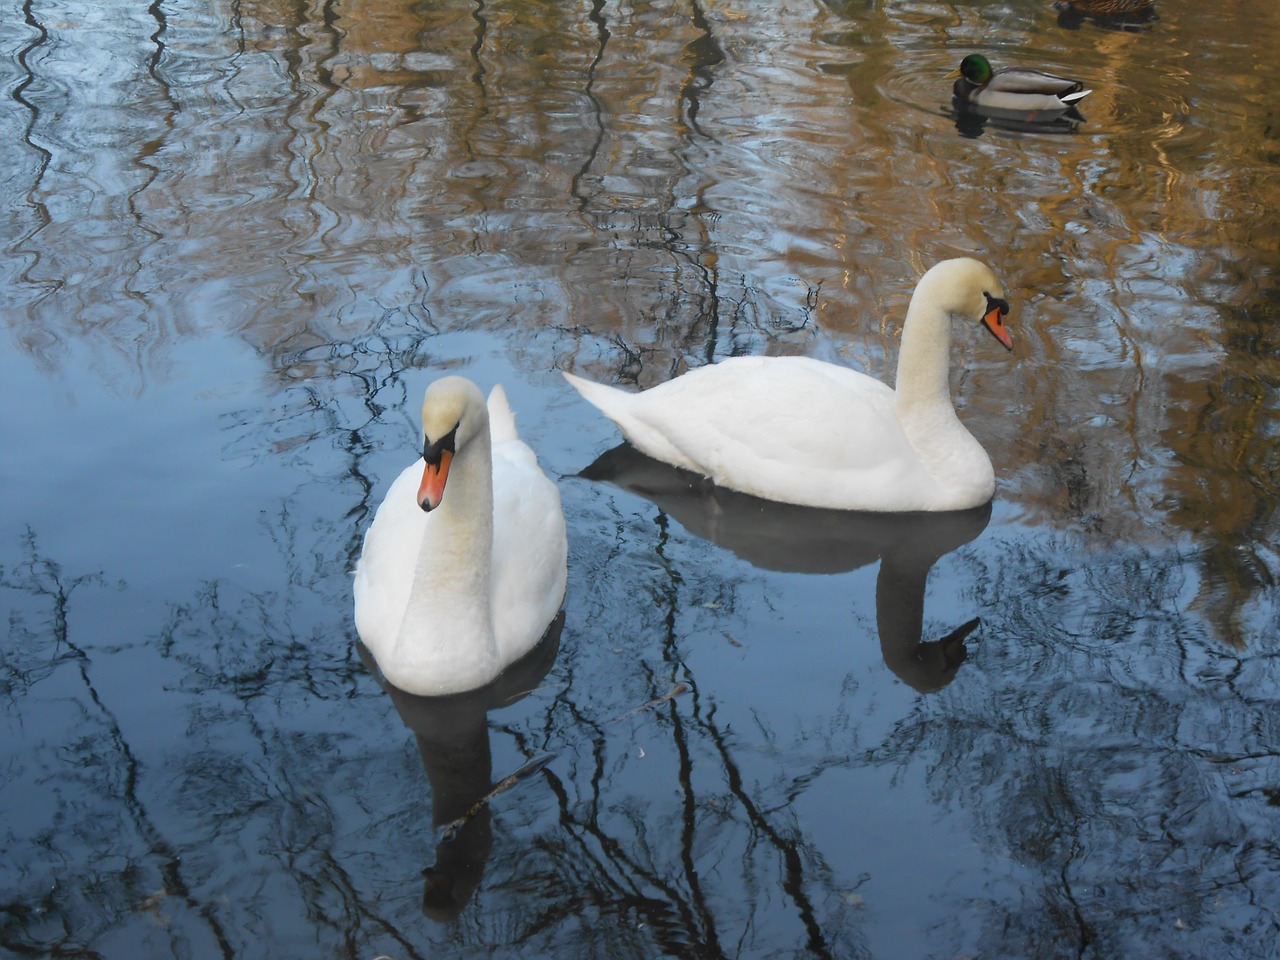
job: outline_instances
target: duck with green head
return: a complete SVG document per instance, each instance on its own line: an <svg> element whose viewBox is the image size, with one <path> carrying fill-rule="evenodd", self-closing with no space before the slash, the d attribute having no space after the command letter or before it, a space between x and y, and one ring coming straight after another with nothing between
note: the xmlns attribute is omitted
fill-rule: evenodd
<svg viewBox="0 0 1280 960"><path fill-rule="evenodd" d="M1090 93L1080 81L1029 68L1011 67L994 70L985 56L976 53L965 57L957 69L946 76L956 78L952 93L960 102L1001 110L1029 112L1065 110L1073 106Z"/></svg>

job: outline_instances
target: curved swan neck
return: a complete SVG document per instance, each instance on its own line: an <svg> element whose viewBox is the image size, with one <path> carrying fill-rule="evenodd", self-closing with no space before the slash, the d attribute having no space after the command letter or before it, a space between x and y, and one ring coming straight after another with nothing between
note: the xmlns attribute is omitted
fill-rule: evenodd
<svg viewBox="0 0 1280 960"><path fill-rule="evenodd" d="M944 405L952 410L949 380L951 337L951 312L939 303L939 288L944 281L935 274L925 274L912 297L904 324L895 384L899 410L907 407Z"/></svg>
<svg viewBox="0 0 1280 960"><path fill-rule="evenodd" d="M951 396L949 378L952 316L957 313L963 316L965 295L973 296L973 270L982 266L975 261L946 261L934 267L920 281L910 304L904 325L895 390L895 415L902 430L922 464L937 486L934 509L958 509L979 504L990 498L994 490L994 472L988 455L957 417Z"/></svg>

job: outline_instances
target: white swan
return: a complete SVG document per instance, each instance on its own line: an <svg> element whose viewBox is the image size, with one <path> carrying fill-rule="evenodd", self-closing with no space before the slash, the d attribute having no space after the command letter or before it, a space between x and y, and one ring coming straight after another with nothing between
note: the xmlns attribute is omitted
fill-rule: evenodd
<svg viewBox="0 0 1280 960"><path fill-rule="evenodd" d="M614 422L632 445L651 457L702 474L722 486L772 500L831 509L880 511L961 510L987 503L994 493L994 470L987 454L956 417L948 383L951 317L983 323L1008 350L1013 342L1002 321L1009 309L998 280L986 265L968 258L943 261L927 271L916 286L904 323L895 389L861 373L806 357L734 358L697 369L642 393L630 393L564 373L570 384Z"/></svg>
<svg viewBox="0 0 1280 960"><path fill-rule="evenodd" d="M402 472L391 486L365 538L354 581L356 629L388 681L408 693L431 696L463 692L485 685L535 645L560 608L566 586L567 531L557 488L541 470L531 449L517 437L514 416L501 386L493 388L487 406L479 388L464 378L450 375L429 385L422 405L423 458Z"/></svg>

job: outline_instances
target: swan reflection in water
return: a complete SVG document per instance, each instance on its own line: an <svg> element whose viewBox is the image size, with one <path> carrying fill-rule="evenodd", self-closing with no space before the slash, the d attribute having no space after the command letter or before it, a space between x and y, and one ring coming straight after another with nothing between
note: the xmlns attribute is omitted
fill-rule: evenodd
<svg viewBox="0 0 1280 960"><path fill-rule="evenodd" d="M607 482L649 500L691 532L729 550L759 568L777 571L832 574L850 571L880 559L877 587L877 624L884 663L898 677L920 693L935 692L951 682L966 656L964 640L980 623L974 618L939 640L922 641L924 596L928 572L939 558L976 538L986 527L991 515L991 503L959 512L879 513L824 510L765 500L720 487L697 474L661 463L624 443L606 452L579 474L586 479Z"/></svg>
<svg viewBox="0 0 1280 960"><path fill-rule="evenodd" d="M488 801L496 792L492 777L488 712L516 703L540 684L556 659L565 615L561 611L536 646L486 686L468 692L436 697L415 696L393 686L382 677L369 650L357 642L360 658L390 697L404 724L414 733L431 792L433 828L437 837L435 864L424 869L423 914L441 923L455 919L472 898L481 881L492 844L491 816ZM508 786L520 777L517 773L503 782Z"/></svg>

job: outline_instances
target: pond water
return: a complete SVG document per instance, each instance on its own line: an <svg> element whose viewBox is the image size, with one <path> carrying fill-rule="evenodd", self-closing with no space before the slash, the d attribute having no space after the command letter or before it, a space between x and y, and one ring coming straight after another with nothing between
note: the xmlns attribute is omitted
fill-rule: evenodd
<svg viewBox="0 0 1280 960"><path fill-rule="evenodd" d="M1280 957L1280 106L1280 5L1157 0L1158 19L1138 25L1066 20L1045 0L525 2L0 0L2 306L0 588L7 633L0 672L0 954L18 957ZM1003 278L1016 349L959 332L952 357L956 407L997 468L993 505L944 519L843 517L763 507L629 458L614 428L567 387L560 370L637 388L734 354L805 354L892 379L904 308L923 269L956 254L981 257ZM362 659L351 616L350 575L374 507L419 446L416 410L425 384L448 371L507 386L524 434L561 490L571 543L563 626L517 672L445 707L384 689ZM1091 89L1076 120L1030 127L956 115L944 75L969 52L1082 77Z"/></svg>

